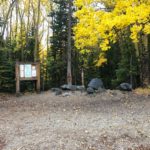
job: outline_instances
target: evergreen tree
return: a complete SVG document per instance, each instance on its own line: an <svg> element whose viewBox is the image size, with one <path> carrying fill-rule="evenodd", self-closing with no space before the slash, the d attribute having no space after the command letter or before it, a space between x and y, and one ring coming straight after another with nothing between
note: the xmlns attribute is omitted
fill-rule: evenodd
<svg viewBox="0 0 150 150"><path fill-rule="evenodd" d="M5 92L14 92L15 90L15 65L14 61L10 58L9 59L9 55L10 55L8 50L11 50L7 48L8 47L4 48L0 47L0 91ZM13 57L12 54L11 57Z"/></svg>
<svg viewBox="0 0 150 150"><path fill-rule="evenodd" d="M67 7L67 1L59 0L54 0L53 3L53 9L50 15L50 16L52 19L52 26L51 26L53 34L51 38L50 36L51 47L49 52L48 55L49 60L48 65L48 71L50 75L50 85L53 86L57 86L63 83L65 83L66 62L67 38L67 11L66 13Z"/></svg>
<svg viewBox="0 0 150 150"><path fill-rule="evenodd" d="M62 84L68 83L67 82L67 59L68 39L68 13L69 9L68 4L68 0L53 0L53 9L50 16L51 16L52 20L52 26L53 34L51 38L50 37L51 46L50 50L48 54L49 61L48 64L49 72L51 81L50 82L51 86L59 86ZM71 61L73 68L72 66L73 74L73 81L74 83L78 82L76 81L77 77L75 77L79 71L77 71L79 68L76 61L78 56L77 51L75 51L74 43L73 38L73 32L71 29L71 42L73 46L71 48L72 62ZM71 15L71 28L72 28L75 22L75 20Z"/></svg>

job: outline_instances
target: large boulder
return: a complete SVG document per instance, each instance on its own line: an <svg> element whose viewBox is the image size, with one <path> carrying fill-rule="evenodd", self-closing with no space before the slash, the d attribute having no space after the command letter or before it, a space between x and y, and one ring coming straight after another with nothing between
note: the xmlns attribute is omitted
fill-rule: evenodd
<svg viewBox="0 0 150 150"><path fill-rule="evenodd" d="M92 79L89 83L88 86L89 87L95 89L93 90L98 90L100 88L104 88L104 86L102 80L97 78Z"/></svg>
<svg viewBox="0 0 150 150"><path fill-rule="evenodd" d="M121 83L119 87L120 90L127 91L132 91L132 85L128 83Z"/></svg>

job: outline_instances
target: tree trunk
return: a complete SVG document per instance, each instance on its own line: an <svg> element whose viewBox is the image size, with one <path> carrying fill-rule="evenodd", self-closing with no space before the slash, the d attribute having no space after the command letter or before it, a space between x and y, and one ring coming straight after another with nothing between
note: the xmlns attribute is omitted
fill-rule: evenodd
<svg viewBox="0 0 150 150"><path fill-rule="evenodd" d="M10 45L12 42L12 35L13 37L12 33L13 35L12 28L12 12L11 10L10 17L10 24L9 22L10 28L9 26L10 30L10 36L9 34L10 40Z"/></svg>
<svg viewBox="0 0 150 150"><path fill-rule="evenodd" d="M7 24L7 22L9 18L9 16L11 12L15 2L17 1L15 0L13 0L9 7L9 8L4 21L5 21L4 24L2 31L2 40L3 38Z"/></svg>
<svg viewBox="0 0 150 150"><path fill-rule="evenodd" d="M45 59L48 60L49 48L49 35L50 31L49 30L50 24L48 20L48 24L47 31L48 29L47 36L47 53L46 57L48 57ZM46 71L45 77L46 75L45 79L46 83L47 86L48 76L48 65L46 60Z"/></svg>
<svg viewBox="0 0 150 150"><path fill-rule="evenodd" d="M12 44L12 39L13 35L12 26L12 12L11 10L10 17L10 21L9 26L10 24L9 30L10 28L9 40L11 46ZM9 59L11 59L11 49L9 49Z"/></svg>
<svg viewBox="0 0 150 150"><path fill-rule="evenodd" d="M130 62L130 71L132 70L132 68L133 64L132 66L133 60L132 53L131 51ZM134 86L133 83L133 76L131 72L130 72L130 83L132 86L133 87Z"/></svg>
<svg viewBox="0 0 150 150"><path fill-rule="evenodd" d="M21 13L21 10L19 9L18 8L20 20L20 27L21 25L20 30L20 34L21 38L20 36L21 44L21 61L24 61L24 56L23 43L23 22L24 12Z"/></svg>
<svg viewBox="0 0 150 150"><path fill-rule="evenodd" d="M26 49L28 49L28 44L30 43L28 43L29 41L28 37L30 26L30 6L31 0L28 0L28 3L29 7L28 8L27 21L26 34ZM27 57L25 54L25 62L27 58Z"/></svg>
<svg viewBox="0 0 150 150"><path fill-rule="evenodd" d="M82 86L84 86L85 85L84 80L84 70L82 66L81 72L81 76Z"/></svg>
<svg viewBox="0 0 150 150"><path fill-rule="evenodd" d="M141 71L142 75L142 82L143 86L147 86L146 87L150 85L150 67L149 69L150 65L149 67L150 63L150 59L149 54L150 56L149 52L148 41L148 35L143 35L142 39L143 43L143 48L144 46L142 54L142 65L141 63L142 67L142 73Z"/></svg>
<svg viewBox="0 0 150 150"><path fill-rule="evenodd" d="M68 46L67 57L68 55L67 64L67 83L68 85L72 85L72 79L71 64L71 51L72 47L71 46L71 26L72 28L71 24L72 20L71 22L72 14L72 1L70 0L69 0L68 4L69 6L68 10L69 8L68 13Z"/></svg>
<svg viewBox="0 0 150 150"><path fill-rule="evenodd" d="M15 4L16 10L16 21L15 34L15 40L17 41L16 37L17 39L18 26L18 0L16 0L16 6Z"/></svg>
<svg viewBox="0 0 150 150"><path fill-rule="evenodd" d="M38 61L39 57L39 53L38 55L39 51L39 29L40 15L40 6L41 2L42 1L38 0L38 12L36 25L35 34L35 42L34 55L34 60L35 62Z"/></svg>

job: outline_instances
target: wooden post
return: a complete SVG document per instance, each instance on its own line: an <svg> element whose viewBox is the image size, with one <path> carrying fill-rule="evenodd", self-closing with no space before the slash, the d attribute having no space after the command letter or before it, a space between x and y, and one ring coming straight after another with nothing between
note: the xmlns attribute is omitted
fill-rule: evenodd
<svg viewBox="0 0 150 150"><path fill-rule="evenodd" d="M40 93L40 63L37 63L37 78L36 87L37 93Z"/></svg>
<svg viewBox="0 0 150 150"><path fill-rule="evenodd" d="M19 71L20 73L19 68L19 62L16 62L16 67L15 65L16 73L16 93L18 97L20 94L20 76Z"/></svg>
<svg viewBox="0 0 150 150"><path fill-rule="evenodd" d="M82 84L84 87L84 69L82 67L81 72L81 78Z"/></svg>

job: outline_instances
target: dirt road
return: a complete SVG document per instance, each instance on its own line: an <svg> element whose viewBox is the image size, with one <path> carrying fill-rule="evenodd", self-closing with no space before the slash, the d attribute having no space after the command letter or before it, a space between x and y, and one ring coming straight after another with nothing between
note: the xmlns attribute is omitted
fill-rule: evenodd
<svg viewBox="0 0 150 150"><path fill-rule="evenodd" d="M132 93L123 93L119 91L115 91L107 90L106 92L92 96L89 96L84 93L76 92L67 97L60 96L56 96L50 91L38 95L36 94L28 94L18 98L11 95L5 96L1 94L0 103L0 150L133 150L131 149L140 150L150 150L150 97L143 96Z"/></svg>

